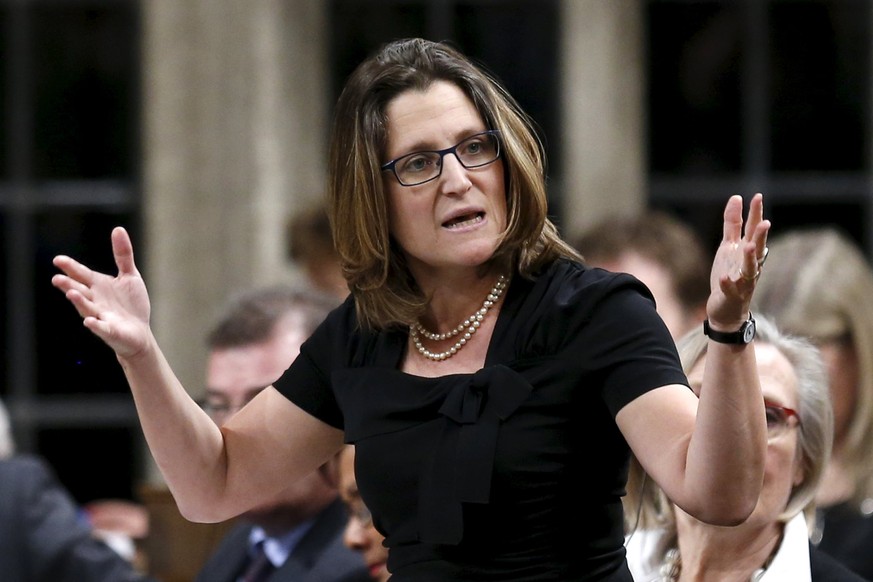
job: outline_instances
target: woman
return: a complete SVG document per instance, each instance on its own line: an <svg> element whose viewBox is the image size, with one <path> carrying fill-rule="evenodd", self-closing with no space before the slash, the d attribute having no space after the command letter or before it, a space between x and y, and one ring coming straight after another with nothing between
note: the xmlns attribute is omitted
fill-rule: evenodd
<svg viewBox="0 0 873 582"><path fill-rule="evenodd" d="M346 505L349 513L349 519L344 534L344 542L346 546L361 553L371 576L377 582L387 582L390 576L387 567L388 550L383 544L384 538L374 526L372 515L361 499L356 480L354 467L355 461L355 450L353 445L346 445L341 450L337 458L338 485L341 497Z"/></svg>
<svg viewBox="0 0 873 582"><path fill-rule="evenodd" d="M714 523L737 524L750 514L760 489L767 434L753 350L744 342L754 336L748 308L763 260L769 222L763 219L762 196L753 197L744 229L740 196L727 201L723 240L715 259L707 314L714 344L706 394L699 402L689 391L673 343L645 288L632 277L584 268L547 218L544 159L530 121L497 83L458 52L443 44L416 39L393 42L355 69L337 103L329 163L329 216L352 294L309 339L288 371L218 430L187 395L165 361L148 326L148 301L127 234L119 228L112 235L118 278L96 273L66 256L54 260L63 273L53 279L94 332L114 349L128 377L150 448L184 515L195 521L220 521L240 512L333 456L344 442L356 444L358 487L388 548L393 582L439 580L631 580L624 558L621 498L629 446L661 485L692 514ZM582 513L590 526L581 535L574 517Z"/></svg>
<svg viewBox="0 0 873 582"><path fill-rule="evenodd" d="M766 311L786 330L811 339L820 348L828 368L831 398L835 417L834 452L816 497L819 511L813 540L819 542L819 548L835 557L863 576L873 579L873 476L873 358L873 311L869 308L873 293L873 272L863 253L849 238L832 228L809 228L787 233L773 241L772 254L780 259L777 267L761 284L756 300L759 309Z"/></svg>
<svg viewBox="0 0 873 582"><path fill-rule="evenodd" d="M814 520L814 498L830 454L833 430L833 418L827 390L826 371L817 350L806 341L781 334L768 320L758 315L755 349L767 417L768 447L762 492L754 511L743 524L731 528L717 527L700 522L670 503L656 487L648 483L641 498L628 496L628 508L637 503L641 531L631 531L628 547L628 559L637 582L652 581L664 582L692 580L779 582L789 580L794 582L834 580L849 582L862 579L825 555L811 548L808 536L807 519ZM698 330L686 335L679 343L680 356L692 388L699 393L707 358L707 340ZM635 522L638 516L631 512L628 519Z"/></svg>

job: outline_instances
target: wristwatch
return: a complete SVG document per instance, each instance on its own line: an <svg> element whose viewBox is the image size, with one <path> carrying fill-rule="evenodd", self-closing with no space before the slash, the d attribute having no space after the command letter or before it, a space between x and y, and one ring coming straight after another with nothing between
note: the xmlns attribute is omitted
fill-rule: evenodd
<svg viewBox="0 0 873 582"><path fill-rule="evenodd" d="M704 334L714 341L721 343L742 345L751 343L756 335L756 323L751 313L747 319L736 332L722 332L714 330L710 328L708 319L703 322Z"/></svg>

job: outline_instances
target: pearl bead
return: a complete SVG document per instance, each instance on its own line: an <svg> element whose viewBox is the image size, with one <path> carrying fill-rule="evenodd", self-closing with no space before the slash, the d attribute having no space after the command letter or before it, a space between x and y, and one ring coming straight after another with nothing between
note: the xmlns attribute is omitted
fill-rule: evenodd
<svg viewBox="0 0 873 582"><path fill-rule="evenodd" d="M423 356L434 361L444 361L458 352L468 341L480 326L491 307L499 300L508 283L508 278L501 274L494 286L488 294L481 307L451 331L442 333L432 332L425 329L419 321L410 326L410 336L417 351ZM431 352L424 347L421 341L420 336L433 341L444 341L452 338L462 333L465 332L449 350L442 352Z"/></svg>

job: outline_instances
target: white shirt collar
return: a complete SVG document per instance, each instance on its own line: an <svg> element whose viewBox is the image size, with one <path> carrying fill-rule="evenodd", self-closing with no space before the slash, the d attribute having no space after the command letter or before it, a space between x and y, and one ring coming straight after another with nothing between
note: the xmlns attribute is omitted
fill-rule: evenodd
<svg viewBox="0 0 873 582"><path fill-rule="evenodd" d="M781 544L769 566L758 582L779 582L787 580L802 582L811 582L811 575L808 530L805 518L802 511L786 523Z"/></svg>
<svg viewBox="0 0 873 582"><path fill-rule="evenodd" d="M794 582L811 582L808 531L805 517L801 512L786 523L782 541L769 566L757 582L783 582L787 580ZM664 549L662 540L664 532L660 530L638 530L631 535L626 542L627 560L634 579L640 582L657 582L660 578L659 572Z"/></svg>

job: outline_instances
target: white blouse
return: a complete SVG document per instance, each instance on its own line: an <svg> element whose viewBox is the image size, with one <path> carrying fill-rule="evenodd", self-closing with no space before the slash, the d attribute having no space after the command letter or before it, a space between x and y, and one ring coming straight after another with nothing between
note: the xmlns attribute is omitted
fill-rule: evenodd
<svg viewBox="0 0 873 582"><path fill-rule="evenodd" d="M808 530L804 515L801 511L786 524L782 541L767 569L755 571L749 582L783 582L787 580L794 582L811 582ZM626 539L627 560L635 582L663 582L660 572L663 561L663 549L662 539L665 533L661 530L638 530Z"/></svg>

